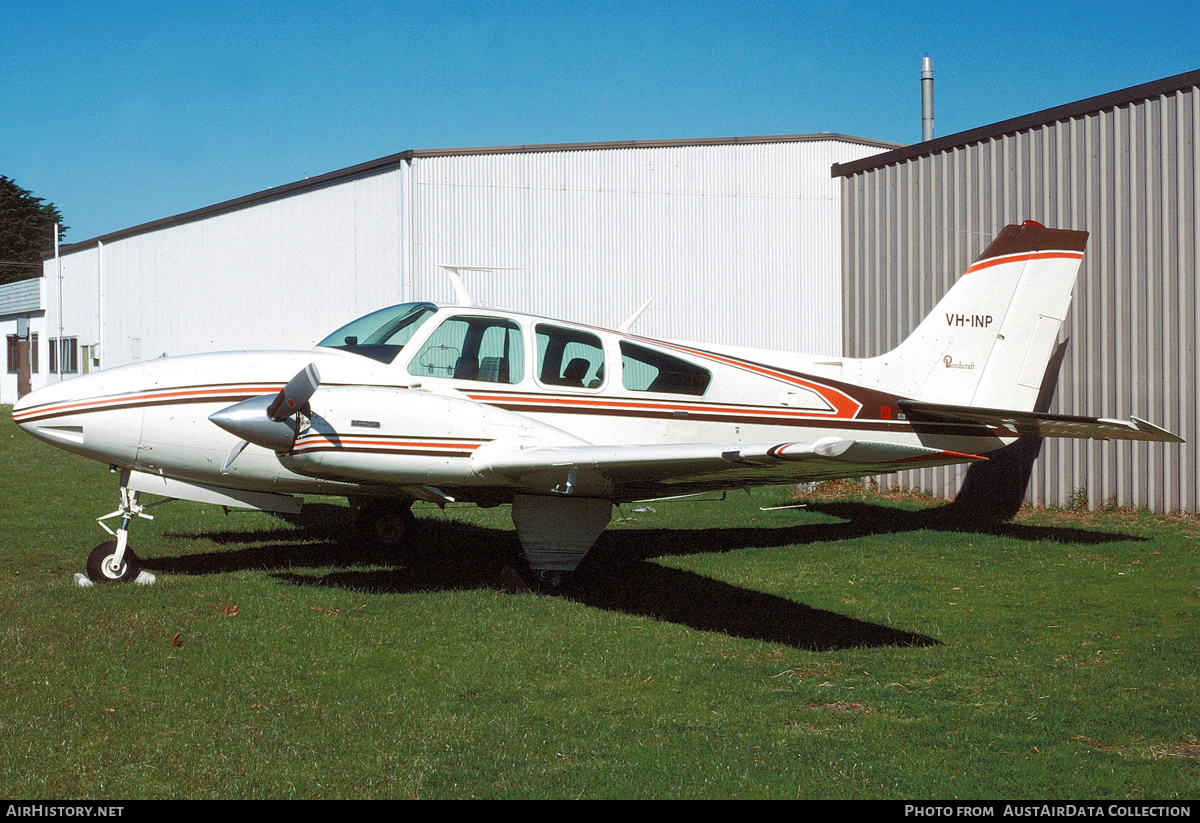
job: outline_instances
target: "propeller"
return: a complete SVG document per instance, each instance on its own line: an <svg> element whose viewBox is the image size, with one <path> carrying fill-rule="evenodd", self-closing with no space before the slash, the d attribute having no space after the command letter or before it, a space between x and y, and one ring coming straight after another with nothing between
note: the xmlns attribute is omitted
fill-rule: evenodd
<svg viewBox="0 0 1200 823"><path fill-rule="evenodd" d="M310 363L287 383L275 398L266 411L267 415L272 421L279 422L283 421L304 407L319 386L320 376L315 364Z"/></svg>
<svg viewBox="0 0 1200 823"><path fill-rule="evenodd" d="M275 395L264 395L246 400L223 409L209 416L213 423L239 438L226 457L220 470L223 474L250 442L281 454L292 450L298 431L298 424L292 417L303 409L320 384L320 377L316 364L310 364L299 372Z"/></svg>

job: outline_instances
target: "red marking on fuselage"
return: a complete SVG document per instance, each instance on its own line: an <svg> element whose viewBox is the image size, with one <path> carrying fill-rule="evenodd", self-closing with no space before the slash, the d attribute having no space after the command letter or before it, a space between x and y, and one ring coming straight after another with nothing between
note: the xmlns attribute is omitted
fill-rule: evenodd
<svg viewBox="0 0 1200 823"><path fill-rule="evenodd" d="M986 268L1007 263L1046 259L1067 259L1082 260L1083 252L1065 251L1044 251L1042 252L1032 252L1020 253L984 260L971 265L964 274L968 274Z"/></svg>
<svg viewBox="0 0 1200 823"><path fill-rule="evenodd" d="M831 406L832 411L806 410L806 414L814 416L826 416L842 418L854 418L862 408L863 404L841 390L768 366L728 356L671 343L649 339L632 338L719 363L807 389L817 394Z"/></svg>

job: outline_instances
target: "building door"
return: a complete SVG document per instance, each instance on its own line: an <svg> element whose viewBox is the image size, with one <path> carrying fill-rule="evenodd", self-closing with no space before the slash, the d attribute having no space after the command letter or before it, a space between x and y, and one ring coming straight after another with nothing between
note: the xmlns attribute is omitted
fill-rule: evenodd
<svg viewBox="0 0 1200 823"><path fill-rule="evenodd" d="M28 332L23 336L18 336L16 344L17 370L17 398L19 399L31 391L31 365L30 344Z"/></svg>

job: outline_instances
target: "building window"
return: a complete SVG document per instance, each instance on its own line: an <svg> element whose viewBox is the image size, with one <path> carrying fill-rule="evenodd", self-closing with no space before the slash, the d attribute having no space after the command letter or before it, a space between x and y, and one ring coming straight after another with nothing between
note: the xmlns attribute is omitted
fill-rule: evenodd
<svg viewBox="0 0 1200 823"><path fill-rule="evenodd" d="M49 373L72 374L78 372L78 354L77 337L51 338L49 342Z"/></svg>
<svg viewBox="0 0 1200 823"><path fill-rule="evenodd" d="M37 333L32 333L30 345L31 371L32 374L37 374L39 371L39 341Z"/></svg>
<svg viewBox="0 0 1200 823"><path fill-rule="evenodd" d="M17 335L7 335L7 369L8 373L15 373L19 370L18 343L18 339Z"/></svg>
<svg viewBox="0 0 1200 823"><path fill-rule="evenodd" d="M77 338L73 337L67 338L65 337L60 339L60 350L59 361L63 374L73 374L78 372L78 353Z"/></svg>

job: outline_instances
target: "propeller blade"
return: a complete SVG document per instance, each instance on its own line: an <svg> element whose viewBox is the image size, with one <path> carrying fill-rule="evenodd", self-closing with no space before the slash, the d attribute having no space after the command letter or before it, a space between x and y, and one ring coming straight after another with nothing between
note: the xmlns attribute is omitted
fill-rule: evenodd
<svg viewBox="0 0 1200 823"><path fill-rule="evenodd" d="M310 363L287 383L267 409L267 417L276 422L281 422L303 408L319 386L320 378L318 370L315 364Z"/></svg>
<svg viewBox="0 0 1200 823"><path fill-rule="evenodd" d="M231 449L224 461L220 469L220 474L225 474L228 468L232 463L241 453L250 442L244 439L239 439Z"/></svg>

